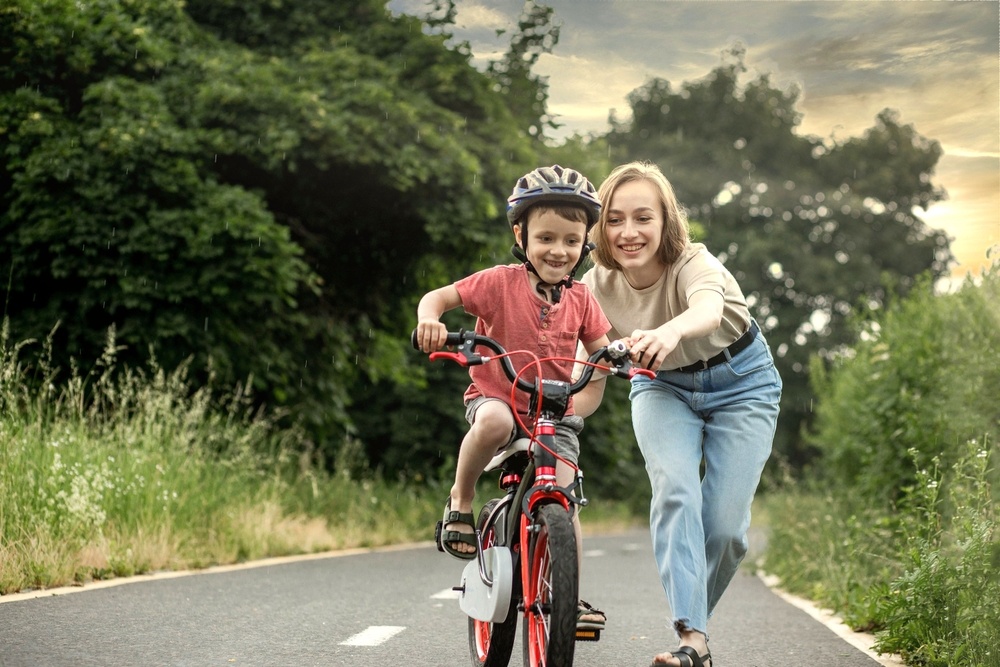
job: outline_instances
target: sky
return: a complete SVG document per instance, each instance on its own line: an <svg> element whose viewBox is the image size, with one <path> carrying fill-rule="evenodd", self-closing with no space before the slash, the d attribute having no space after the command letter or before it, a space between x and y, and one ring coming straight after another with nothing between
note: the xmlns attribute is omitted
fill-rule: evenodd
<svg viewBox="0 0 1000 667"><path fill-rule="evenodd" d="M888 107L899 112L899 121L940 144L944 152L931 181L946 190L948 198L915 213L930 226L948 233L957 263L951 275L956 279L976 273L1000 256L1000 0L716 0L538 0L552 8L561 33L554 51L539 58L534 72L547 78L549 89L548 109L564 127L550 136L607 132L609 111L614 110L619 121L630 117L627 95L655 76L668 80L674 87L703 78L722 62L722 54L737 43L746 48L747 79L768 73L774 86L799 86L800 134L843 141L874 126L877 114ZM458 0L454 39L469 41L477 67L503 55L523 5L522 0ZM390 0L389 9L419 16L427 13L426 0ZM996 245L991 260L986 252Z"/></svg>

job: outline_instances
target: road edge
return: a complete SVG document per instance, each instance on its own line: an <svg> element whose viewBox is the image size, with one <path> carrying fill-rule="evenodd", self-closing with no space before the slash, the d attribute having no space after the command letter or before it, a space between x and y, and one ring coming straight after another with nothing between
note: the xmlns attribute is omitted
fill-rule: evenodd
<svg viewBox="0 0 1000 667"><path fill-rule="evenodd" d="M806 613L825 626L842 639L867 655L880 664L886 667L907 667L901 656L894 654L881 654L872 649L877 639L871 634L856 631L844 623L839 615L829 610L818 607L812 601L799 597L780 588L780 579L776 576L760 571L756 571L756 576L776 595L786 602Z"/></svg>
<svg viewBox="0 0 1000 667"><path fill-rule="evenodd" d="M267 558L226 565L218 565L197 569L162 571L124 577L89 581L79 584L52 588L36 589L19 593L0 595L0 604L84 592L142 582L164 580L199 575L229 572L306 561L371 553L396 551L431 546L433 542L422 542L374 547L354 548Z"/></svg>

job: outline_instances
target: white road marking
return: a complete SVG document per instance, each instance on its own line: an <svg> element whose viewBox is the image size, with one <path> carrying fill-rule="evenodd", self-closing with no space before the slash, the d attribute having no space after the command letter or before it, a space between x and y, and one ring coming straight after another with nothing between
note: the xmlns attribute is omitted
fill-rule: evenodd
<svg viewBox="0 0 1000 667"><path fill-rule="evenodd" d="M606 555L606 551L599 549L594 549L590 550L586 550L582 553L584 557L602 557Z"/></svg>
<svg viewBox="0 0 1000 667"><path fill-rule="evenodd" d="M399 626L370 626L365 630L355 635L340 643L340 645L353 646L377 646L383 643L397 634L405 630L405 627Z"/></svg>
<svg viewBox="0 0 1000 667"><path fill-rule="evenodd" d="M430 599L460 599L461 593L460 591L453 590L452 588L448 588L438 592L432 595Z"/></svg>

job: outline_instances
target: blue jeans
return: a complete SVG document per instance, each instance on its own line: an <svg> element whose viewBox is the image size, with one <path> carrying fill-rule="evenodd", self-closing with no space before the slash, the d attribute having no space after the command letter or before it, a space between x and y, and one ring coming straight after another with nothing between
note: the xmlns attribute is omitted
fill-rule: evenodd
<svg viewBox="0 0 1000 667"><path fill-rule="evenodd" d="M695 630L707 634L707 621L747 552L751 504L771 448L778 415L782 383L764 336L760 333L751 345L726 362L694 373L660 371L654 380L636 376L630 394L634 432L645 462L652 489L650 518L654 555L673 618L675 631Z"/></svg>

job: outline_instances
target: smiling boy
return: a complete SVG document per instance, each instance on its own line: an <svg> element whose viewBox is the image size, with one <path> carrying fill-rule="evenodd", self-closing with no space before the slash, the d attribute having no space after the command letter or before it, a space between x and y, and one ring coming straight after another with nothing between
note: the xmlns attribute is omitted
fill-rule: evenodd
<svg viewBox="0 0 1000 667"><path fill-rule="evenodd" d="M489 268L425 294L418 304L416 341L422 351L429 353L443 348L448 328L439 320L445 312L460 307L477 318L475 332L494 338L508 351L529 351L539 358L560 357L567 361L542 364L545 378L569 382L578 341L590 353L609 343L610 323L586 286L573 279L588 249L587 234L600 215L600 206L594 186L577 171L556 166L538 168L519 179L508 201L507 216L516 242L512 252L522 263ZM470 427L460 447L454 483L435 537L440 550L462 559L474 558L476 550L472 509L476 483L491 458L519 434L514 408L527 423L527 405L510 406L511 384L497 363L470 367L471 383L463 396ZM579 454L579 436L584 420L573 413L573 404L556 427L557 481L563 487L572 483ZM604 614L590 607L580 607L586 621L603 625ZM529 364L530 355L518 355L512 359L517 367ZM536 375L530 367L521 375L531 382ZM578 518L574 515L578 546L581 540Z"/></svg>

